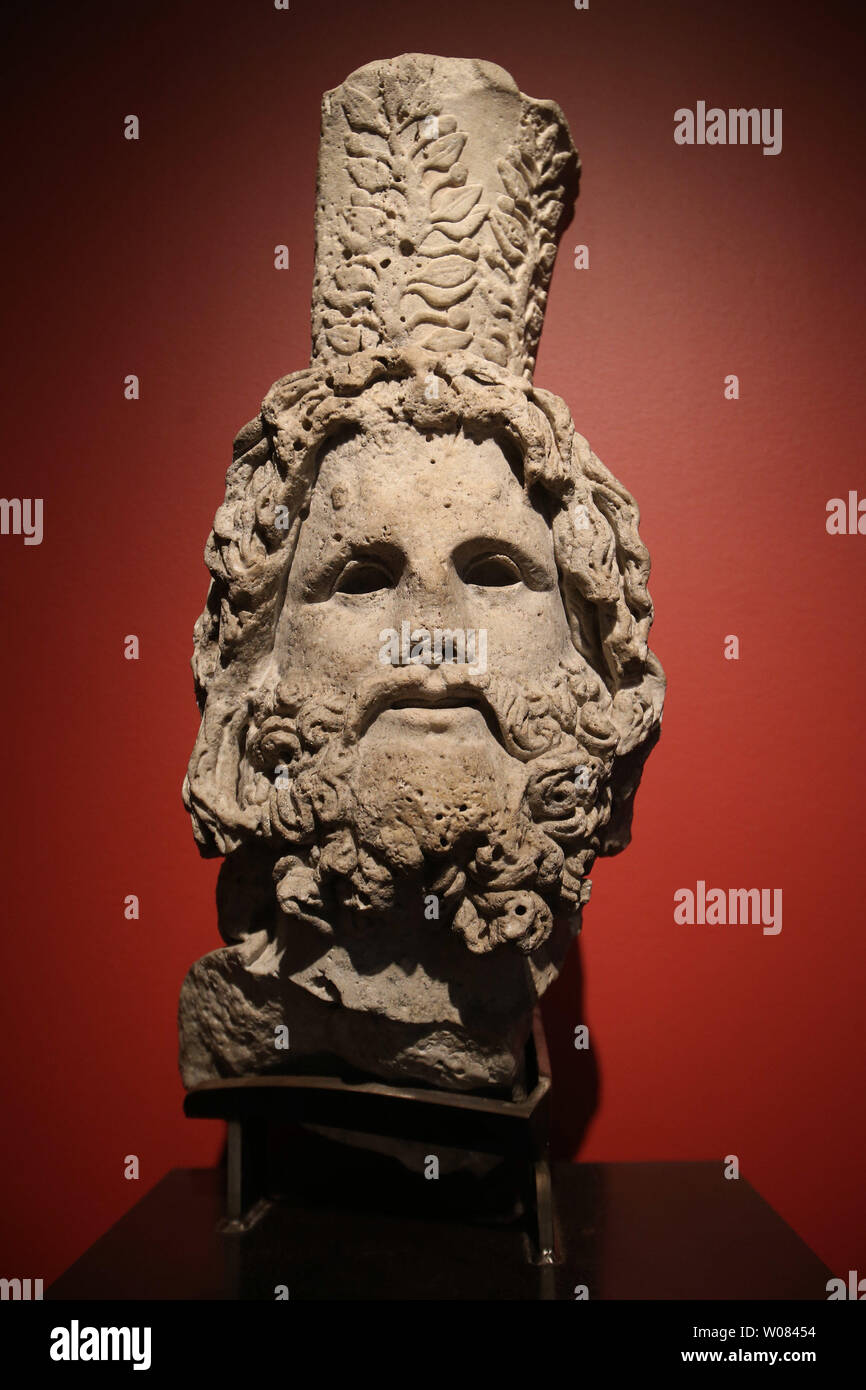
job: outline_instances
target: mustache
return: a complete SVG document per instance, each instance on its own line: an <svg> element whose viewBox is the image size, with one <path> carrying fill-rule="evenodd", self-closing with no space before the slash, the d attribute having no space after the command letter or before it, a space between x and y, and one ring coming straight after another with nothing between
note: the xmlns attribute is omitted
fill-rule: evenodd
<svg viewBox="0 0 866 1390"><path fill-rule="evenodd" d="M549 729L533 728L535 721L529 703L513 683L486 673L472 673L466 665L450 663L433 666L420 665L388 668L367 679L349 698L344 716L342 735L344 745L355 745L382 711L408 704L436 707L470 705L480 710L494 735L513 757L524 762L537 754L549 741Z"/></svg>
<svg viewBox="0 0 866 1390"><path fill-rule="evenodd" d="M487 671L479 672L462 663L447 662L435 665L387 666L362 678L351 692L329 685L317 689L304 682L278 682L275 687L264 687L252 702L251 729L246 742L246 754L255 770L269 774L281 760L290 765L305 751L318 757L330 744L351 751L382 712L403 705L438 707L469 705L479 709L492 735L511 757L525 763L573 740L574 721L587 724L578 700L561 709L562 700L553 702L545 689L524 689L510 678Z"/></svg>

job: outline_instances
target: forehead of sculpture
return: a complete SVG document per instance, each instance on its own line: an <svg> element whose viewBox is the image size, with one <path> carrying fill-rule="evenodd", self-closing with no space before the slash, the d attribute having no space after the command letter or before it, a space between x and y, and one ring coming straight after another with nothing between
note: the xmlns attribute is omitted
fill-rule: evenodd
<svg viewBox="0 0 866 1390"><path fill-rule="evenodd" d="M535 501L524 491L519 458L509 442L475 432L424 432L406 423L394 422L338 440L323 451L305 528L324 528L332 533L373 527L394 538L435 527L462 534L472 531L518 532L522 540L545 553L553 553L549 526Z"/></svg>

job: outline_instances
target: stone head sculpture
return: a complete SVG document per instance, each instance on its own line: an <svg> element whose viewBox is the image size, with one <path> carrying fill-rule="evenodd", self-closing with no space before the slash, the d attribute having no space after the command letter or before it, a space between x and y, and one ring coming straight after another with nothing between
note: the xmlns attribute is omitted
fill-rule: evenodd
<svg viewBox="0 0 866 1390"><path fill-rule="evenodd" d="M653 616L636 504L575 431L565 402L533 385L532 376L556 242L576 193L578 163L564 117L554 102L529 100L494 64L416 54L367 65L324 96L317 205L312 364L273 385L258 416L239 435L206 554L213 582L195 633L194 671L202 721L183 792L201 850L226 856L219 881L220 928L228 944L193 965L180 996L181 1068L186 1085L222 1076L322 1068L457 1088L508 1092L518 1085L533 1005L560 970L589 895L591 863L628 842L634 794L661 720L665 676L646 643Z"/></svg>

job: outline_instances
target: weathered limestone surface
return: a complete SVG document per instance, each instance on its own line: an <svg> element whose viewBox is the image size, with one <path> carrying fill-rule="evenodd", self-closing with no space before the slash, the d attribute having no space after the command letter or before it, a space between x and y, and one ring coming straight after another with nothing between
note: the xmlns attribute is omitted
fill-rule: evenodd
<svg viewBox="0 0 866 1390"><path fill-rule="evenodd" d="M310 367L279 380L239 439L205 555L213 578L205 610L196 626L193 665L203 719L183 791L202 853L224 855L218 910L225 946L194 964L180 994L180 1063L185 1085L220 1076L315 1068L504 1093L520 1087L522 1052L535 1002L558 974L589 896L591 863L627 844L634 793L661 720L665 676L646 643L653 616L636 504L575 431L565 402L534 386L532 376L556 242L576 195L578 164L564 117L554 102L529 100L502 69L483 62L415 54L367 65L323 98Z"/></svg>

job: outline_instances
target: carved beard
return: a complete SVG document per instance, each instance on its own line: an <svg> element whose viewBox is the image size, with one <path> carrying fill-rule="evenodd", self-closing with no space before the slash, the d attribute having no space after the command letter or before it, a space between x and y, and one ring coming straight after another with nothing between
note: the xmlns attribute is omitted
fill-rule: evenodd
<svg viewBox="0 0 866 1390"><path fill-rule="evenodd" d="M253 774L247 797L262 804L262 831L281 852L273 872L281 910L313 925L327 936L367 930L400 914L427 912L458 932L471 952L486 953L509 942L528 955L550 936L555 911L577 912L590 895L587 874L598 848L598 832L610 816L609 776L617 737L600 698L606 694L595 676L577 657L573 665L563 663L546 687L525 692L500 677L467 674L466 666L402 667L371 678L349 698L336 690L300 691L281 686L258 701L246 752ZM397 704L446 704L468 705L456 729L422 735L388 716Z"/></svg>

